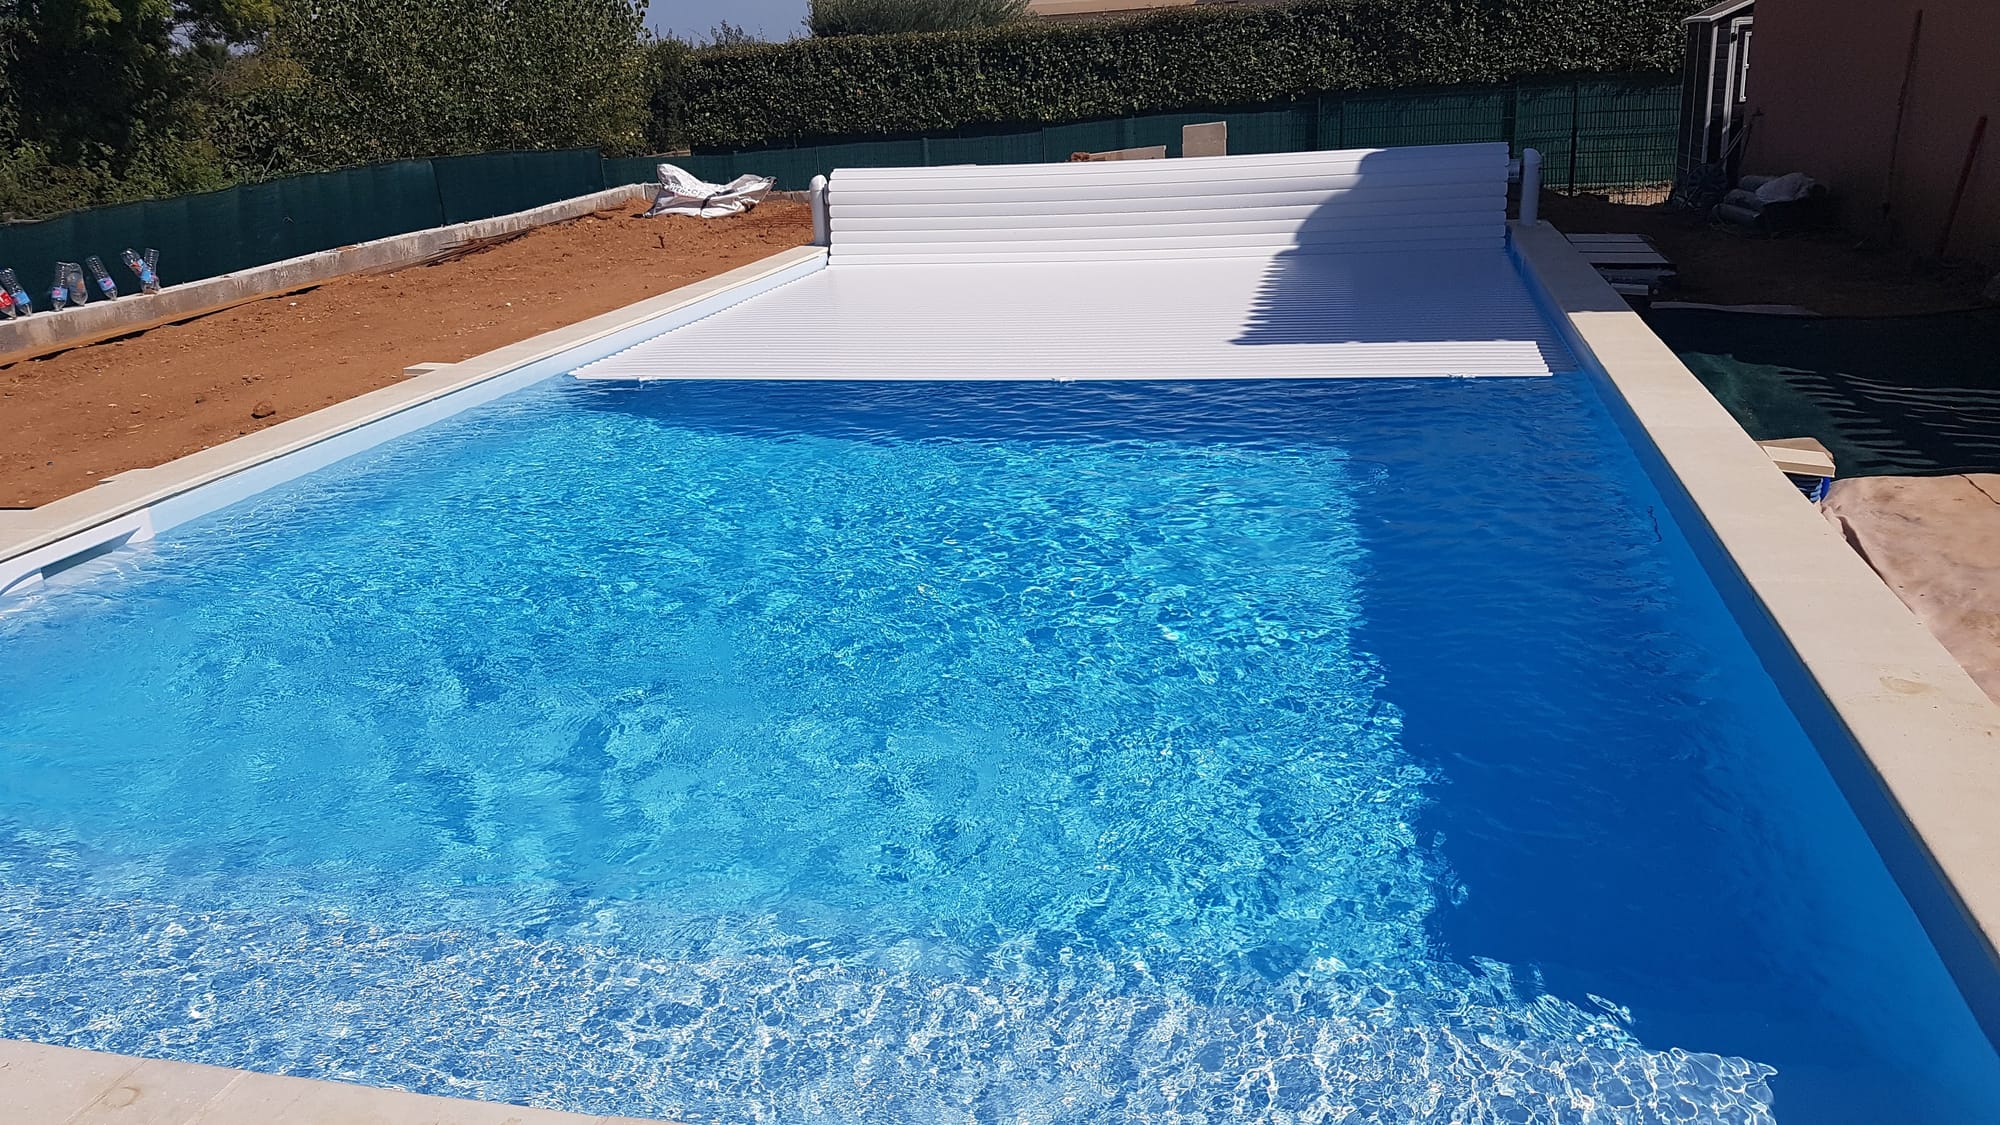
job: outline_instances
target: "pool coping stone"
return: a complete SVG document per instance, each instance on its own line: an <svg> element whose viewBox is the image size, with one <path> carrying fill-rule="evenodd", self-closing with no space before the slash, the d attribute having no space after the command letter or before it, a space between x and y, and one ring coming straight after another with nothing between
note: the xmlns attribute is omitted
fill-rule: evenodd
<svg viewBox="0 0 2000 1125"><path fill-rule="evenodd" d="M0 1099L9 1125L538 1125L638 1125L637 1119L589 1116L232 1069L0 1039ZM826 249L804 245L628 306L425 373L165 464L121 473L106 482L38 508L0 513L0 566L37 552L67 550L66 541L98 528L142 521L155 505L419 407L678 312L699 312L703 303L724 303L730 293L826 258Z"/></svg>
<svg viewBox="0 0 2000 1125"><path fill-rule="evenodd" d="M1512 224L1511 244L1574 338L1596 362L1862 754L1939 874L1989 962L2000 926L2000 706L1994 704L1647 326L1550 224ZM79 535L136 521L136 538L150 536L149 511L176 498L658 320L732 303L730 293L772 283L777 274L827 262L825 248L805 246L403 381L156 467L136 470L39 508L0 513L0 588L10 565L39 552L57 561ZM20 1125L232 1125L239 1121L287 1125L426 1122L436 1125L579 1125L630 1121L462 1100L0 1039L0 1099Z"/></svg>
<svg viewBox="0 0 2000 1125"><path fill-rule="evenodd" d="M96 486L32 509L0 512L0 597L24 572L31 573L90 543L67 542L98 529L124 530L127 520L136 523L134 541L150 538L154 530L192 517L172 505L180 497L421 408L623 333L640 331L677 313L694 317L718 310L788 271L825 263L826 249L803 245L583 321L432 370L157 466L123 472ZM336 460L357 450L336 451L329 445L324 460ZM157 523L167 511L179 517Z"/></svg>
<svg viewBox="0 0 2000 1125"><path fill-rule="evenodd" d="M1932 863L1954 902L1929 902L1904 870L1895 873L1989 1034L2000 1038L2000 996L1993 993L2000 926L2000 706L1996 704L1796 488L1667 346L1551 225L1510 223L1514 249L1631 413L1794 658L1810 677L1928 862ZM1884 842L1879 825L1868 827L1894 870L1894 841ZM1971 942L1954 942L1953 923L1970 929Z"/></svg>
<svg viewBox="0 0 2000 1125"><path fill-rule="evenodd" d="M651 1125L639 1119L572 1113L443 1097L315 1079L306 1079L0 1039L0 1105L5 1105L8 1125Z"/></svg>

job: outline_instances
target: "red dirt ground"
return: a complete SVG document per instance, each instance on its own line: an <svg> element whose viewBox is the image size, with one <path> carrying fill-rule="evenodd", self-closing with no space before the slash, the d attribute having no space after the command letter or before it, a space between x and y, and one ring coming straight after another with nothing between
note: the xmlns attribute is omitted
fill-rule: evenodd
<svg viewBox="0 0 2000 1125"><path fill-rule="evenodd" d="M522 237L431 266L335 279L311 290L259 301L138 334L0 368L0 508L36 506L86 488L115 473L159 464L398 381L409 364L462 360L743 265L810 240L810 211L801 203L772 200L749 215L725 219L638 218L636 206L534 230Z"/></svg>

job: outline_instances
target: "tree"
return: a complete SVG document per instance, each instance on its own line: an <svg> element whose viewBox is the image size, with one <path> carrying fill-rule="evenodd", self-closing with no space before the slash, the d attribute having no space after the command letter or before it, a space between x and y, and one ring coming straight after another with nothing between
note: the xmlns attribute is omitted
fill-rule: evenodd
<svg viewBox="0 0 2000 1125"><path fill-rule="evenodd" d="M135 171L160 190L188 190L213 186L222 173L199 139L200 94L216 69L229 61L232 51L262 34L277 16L277 0L0 0L0 207L33 213L66 208L113 197Z"/></svg>
<svg viewBox="0 0 2000 1125"><path fill-rule="evenodd" d="M825 37L971 29L996 26L1019 19L1026 13L1026 0L812 0L806 22L813 36Z"/></svg>
<svg viewBox="0 0 2000 1125"><path fill-rule="evenodd" d="M709 32L706 45L714 47L733 47L757 44L764 41L757 35L740 26L723 19L715 25Z"/></svg>
<svg viewBox="0 0 2000 1125"><path fill-rule="evenodd" d="M643 32L644 0L288 0L259 60L264 73L234 108L259 123L237 142L240 151L272 174L381 160L517 148L603 147L628 150L640 147L647 114L644 72L649 63Z"/></svg>

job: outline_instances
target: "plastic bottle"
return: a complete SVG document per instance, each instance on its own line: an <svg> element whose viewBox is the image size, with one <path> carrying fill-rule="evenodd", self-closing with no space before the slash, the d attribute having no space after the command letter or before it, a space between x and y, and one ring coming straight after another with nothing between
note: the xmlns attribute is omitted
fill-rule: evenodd
<svg viewBox="0 0 2000 1125"><path fill-rule="evenodd" d="M34 310L28 293L20 284L14 271L9 268L0 270L0 287L4 287L12 298L17 315L24 316L31 314Z"/></svg>
<svg viewBox="0 0 2000 1125"><path fill-rule="evenodd" d="M123 261L138 279L143 293L157 293L160 287L153 261L157 259L157 251L148 248L145 258L128 247L122 254Z"/></svg>
<svg viewBox="0 0 2000 1125"><path fill-rule="evenodd" d="M105 299L114 301L119 296L116 283L104 266L100 258L96 256L88 256L84 263Z"/></svg>
<svg viewBox="0 0 2000 1125"><path fill-rule="evenodd" d="M64 263L65 269L64 277L71 303L80 306L86 304L89 299L88 285L82 267L75 262Z"/></svg>
<svg viewBox="0 0 2000 1125"><path fill-rule="evenodd" d="M69 301L68 274L69 264L65 262L57 262L55 277L50 289L50 295L53 310L59 312L65 308Z"/></svg>
<svg viewBox="0 0 2000 1125"><path fill-rule="evenodd" d="M9 319L13 319L18 315L15 307L15 303L11 293L7 291L4 287L0 287L0 314Z"/></svg>

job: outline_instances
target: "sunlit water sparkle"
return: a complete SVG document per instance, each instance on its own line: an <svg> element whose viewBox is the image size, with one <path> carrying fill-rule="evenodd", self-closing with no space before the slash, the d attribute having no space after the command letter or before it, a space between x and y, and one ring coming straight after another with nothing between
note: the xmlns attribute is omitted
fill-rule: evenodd
<svg viewBox="0 0 2000 1125"><path fill-rule="evenodd" d="M2000 1103L2000 1068L1809 746L1581 380L1098 385L541 385L91 564L0 612L0 1035L596 1112L705 1121L1136 1122L1876 1121L1888 1107L1975 1113Z"/></svg>

